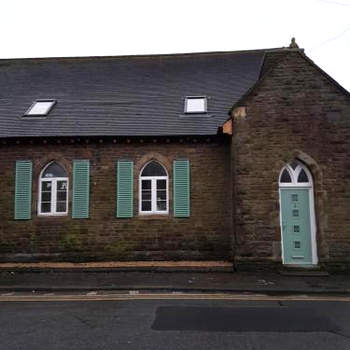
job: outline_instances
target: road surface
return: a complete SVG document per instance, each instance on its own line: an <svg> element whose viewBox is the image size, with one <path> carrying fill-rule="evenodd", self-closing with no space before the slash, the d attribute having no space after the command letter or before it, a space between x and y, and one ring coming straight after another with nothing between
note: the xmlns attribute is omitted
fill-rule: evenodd
<svg viewBox="0 0 350 350"><path fill-rule="evenodd" d="M86 296L75 295L62 297L49 294L38 297L29 295L0 294L0 350L51 350L80 349L87 350L120 349L165 350L198 349L202 350L211 349L257 350L322 349L350 350L350 305L349 298L330 297L325 300L312 300L306 297L297 298L279 297L248 296L222 297L210 295L202 295L202 300L195 296L177 295L144 297L132 292L127 296L100 296L93 292ZM18 301L20 300L39 300L37 301Z"/></svg>

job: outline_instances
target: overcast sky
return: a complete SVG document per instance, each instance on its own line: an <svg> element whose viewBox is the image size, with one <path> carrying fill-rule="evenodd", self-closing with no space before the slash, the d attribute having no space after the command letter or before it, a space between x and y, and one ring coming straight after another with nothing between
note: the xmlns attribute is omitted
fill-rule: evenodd
<svg viewBox="0 0 350 350"><path fill-rule="evenodd" d="M288 46L293 35L300 47L304 48L307 55L348 90L350 90L350 0L182 0L58 0L1 0L0 13L0 58L33 57L86 56L165 53L242 50Z"/></svg>

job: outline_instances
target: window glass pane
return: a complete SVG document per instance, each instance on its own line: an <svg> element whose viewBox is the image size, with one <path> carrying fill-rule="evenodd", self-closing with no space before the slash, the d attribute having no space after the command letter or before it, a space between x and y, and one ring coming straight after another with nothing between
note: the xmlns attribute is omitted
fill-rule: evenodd
<svg viewBox="0 0 350 350"><path fill-rule="evenodd" d="M142 211L151 211L151 202L149 201L142 201Z"/></svg>
<svg viewBox="0 0 350 350"><path fill-rule="evenodd" d="M141 176L167 176L165 170L158 162L152 161L146 166L142 172Z"/></svg>
<svg viewBox="0 0 350 350"><path fill-rule="evenodd" d="M49 213L51 210L51 203L42 202L41 205L41 212L44 213Z"/></svg>
<svg viewBox="0 0 350 350"><path fill-rule="evenodd" d="M63 191L67 190L67 181L57 181L57 190L59 191Z"/></svg>
<svg viewBox="0 0 350 350"><path fill-rule="evenodd" d="M186 108L185 112L188 113L193 113L206 112L206 98L204 97L201 97L197 98L186 98L185 107Z"/></svg>
<svg viewBox="0 0 350 350"><path fill-rule="evenodd" d="M26 113L28 115L44 115L48 114L48 113L53 106L55 102L56 101L36 101Z"/></svg>
<svg viewBox="0 0 350 350"><path fill-rule="evenodd" d="M41 184L41 213L49 213L51 212L52 188L52 182L50 181L42 181Z"/></svg>
<svg viewBox="0 0 350 350"><path fill-rule="evenodd" d="M164 190L158 190L157 193L157 200L166 200L166 191Z"/></svg>
<svg viewBox="0 0 350 350"><path fill-rule="evenodd" d="M66 202L57 202L56 208L56 212L66 212Z"/></svg>
<svg viewBox="0 0 350 350"><path fill-rule="evenodd" d="M41 201L44 202L50 202L51 200L51 192L42 192Z"/></svg>
<svg viewBox="0 0 350 350"><path fill-rule="evenodd" d="M149 189L150 191L151 187L151 180L142 180L142 189Z"/></svg>
<svg viewBox="0 0 350 350"><path fill-rule="evenodd" d="M288 171L286 170L288 169L285 169L282 174L280 180L281 183L291 183L292 181Z"/></svg>
<svg viewBox="0 0 350 350"><path fill-rule="evenodd" d="M57 191L57 201L66 201L67 196L67 192L65 191Z"/></svg>
<svg viewBox="0 0 350 350"><path fill-rule="evenodd" d="M299 184L300 183L305 183L309 182L308 177L305 171L304 170L303 168L299 174L298 179Z"/></svg>
<svg viewBox="0 0 350 350"><path fill-rule="evenodd" d="M151 191L145 190L143 190L142 193L142 200L149 200L150 202L151 198Z"/></svg>
<svg viewBox="0 0 350 350"><path fill-rule="evenodd" d="M166 180L157 180L157 189L164 189L165 191L166 187Z"/></svg>
<svg viewBox="0 0 350 350"><path fill-rule="evenodd" d="M53 162L47 167L42 175L42 177L46 178L59 177L67 177L66 174L65 170L59 165L57 163Z"/></svg>
<svg viewBox="0 0 350 350"><path fill-rule="evenodd" d="M42 191L51 191L51 187L52 187L51 181L43 181L42 184Z"/></svg>
<svg viewBox="0 0 350 350"><path fill-rule="evenodd" d="M166 211L166 201L157 201L157 210L160 211Z"/></svg>
<svg viewBox="0 0 350 350"><path fill-rule="evenodd" d="M67 181L57 181L57 201L65 201L67 197Z"/></svg>

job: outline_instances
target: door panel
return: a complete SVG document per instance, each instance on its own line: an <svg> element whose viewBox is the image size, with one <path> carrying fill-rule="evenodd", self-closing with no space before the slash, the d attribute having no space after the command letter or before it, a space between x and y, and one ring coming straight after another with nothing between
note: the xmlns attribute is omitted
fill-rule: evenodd
<svg viewBox="0 0 350 350"><path fill-rule="evenodd" d="M312 264L311 233L310 216L309 189L281 189L281 214L283 241L284 263L287 264L296 264L307 265Z"/></svg>

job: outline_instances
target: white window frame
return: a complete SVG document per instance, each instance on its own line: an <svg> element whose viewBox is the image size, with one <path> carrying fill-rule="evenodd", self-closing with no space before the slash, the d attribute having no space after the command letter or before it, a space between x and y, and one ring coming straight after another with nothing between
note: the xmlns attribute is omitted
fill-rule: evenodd
<svg viewBox="0 0 350 350"><path fill-rule="evenodd" d="M184 112L186 114L203 114L207 113L207 97L205 96L187 96L185 97ZM204 101L204 110L202 111L188 111L188 100L192 100L190 99L203 99Z"/></svg>
<svg viewBox="0 0 350 350"><path fill-rule="evenodd" d="M38 206L38 215L43 216L64 216L68 215L68 207L69 187L69 181L68 177L53 177L43 178L42 176L47 167L53 163L54 162L51 162L41 171L39 179L39 183ZM65 212L58 212L56 211L57 203L57 182L59 181L67 181L66 210ZM42 198L42 186L43 182L51 182L51 208L50 212L42 212L41 210Z"/></svg>
<svg viewBox="0 0 350 350"><path fill-rule="evenodd" d="M32 104L27 110L24 115L24 116L29 117L46 117L51 111L57 102L57 100L53 99L38 99L40 100L35 100ZM41 103L51 103L51 105L50 105L45 113L31 113L31 112L34 108L36 104L40 104Z"/></svg>
<svg viewBox="0 0 350 350"><path fill-rule="evenodd" d="M308 187L312 188L313 186L312 176L310 172L307 167L303 166L302 164L298 164L295 169L295 170L288 164L281 170L279 178L279 186L282 187ZM285 170L287 170L289 174L292 181L293 182L287 183L281 182L281 178L284 171ZM299 182L297 181L300 173L303 169L307 175L309 181L307 182Z"/></svg>
<svg viewBox="0 0 350 350"><path fill-rule="evenodd" d="M159 163L163 168L167 175L165 176L141 176L143 171L148 164L153 161L149 162L141 169L139 179L139 211L140 215L155 215L153 214L162 215L169 215L169 187L168 174L166 168L160 163L156 161L155 162ZM151 180L151 211L142 211L142 180ZM157 180L166 180L166 210L157 210Z"/></svg>

